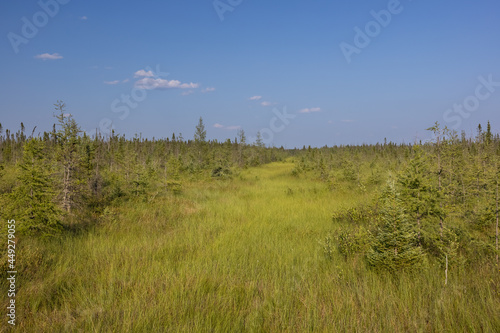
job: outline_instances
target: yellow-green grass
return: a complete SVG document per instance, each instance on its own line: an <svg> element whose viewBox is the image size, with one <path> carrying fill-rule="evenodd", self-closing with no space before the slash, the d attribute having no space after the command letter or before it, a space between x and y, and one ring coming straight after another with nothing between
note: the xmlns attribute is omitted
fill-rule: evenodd
<svg viewBox="0 0 500 333"><path fill-rule="evenodd" d="M354 190L340 193L329 190L325 184L305 177L292 177L293 163L275 163L246 170L232 180L185 184L183 192L180 196L170 195L147 201L128 202L107 212L101 224L86 233L47 243L29 244L30 251L19 251L19 261L25 254L38 269L20 273L21 286L17 298L18 330L32 332L62 332L71 331L94 332L276 332L281 331L354 332L500 331L500 281L495 268L485 267L471 275L450 270L448 286L444 286L444 271L432 267L425 272L395 279L369 270L360 256L347 261L335 252L332 260L325 257L321 243L329 232L337 228L330 219L334 210L371 199L370 195Z"/></svg>

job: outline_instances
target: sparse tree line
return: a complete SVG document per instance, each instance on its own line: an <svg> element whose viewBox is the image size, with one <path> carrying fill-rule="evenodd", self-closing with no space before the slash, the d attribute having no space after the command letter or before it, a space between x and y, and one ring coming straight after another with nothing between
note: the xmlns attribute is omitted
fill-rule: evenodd
<svg viewBox="0 0 500 333"><path fill-rule="evenodd" d="M332 190L339 191L356 189L360 196L367 197L365 193L375 193L359 206L347 207L334 213L333 219L343 227L327 236L324 245L325 254L331 257L335 248L347 258L362 255L368 264L375 268L394 272L424 267L432 262L459 269L467 265L498 264L498 259L500 152L500 137L493 134L489 122L485 132L479 124L476 137L469 138L442 127L437 123L427 130L434 132L434 141L426 143L397 145L392 143L313 149L304 149L295 158L295 168L292 173L297 176L312 174L324 181Z"/></svg>
<svg viewBox="0 0 500 333"><path fill-rule="evenodd" d="M158 196L179 194L182 190L183 182L230 178L241 168L263 164L284 159L286 155L284 148L266 148L258 144L250 145L246 143L244 131L240 130L236 139L223 142L207 140L205 128L201 117L195 131L194 140L185 140L181 134L172 134L171 138L159 139L145 139L138 136L128 139L113 132L108 136L102 136L99 132L91 136L82 132L73 116L67 113L64 102L55 103L55 123L52 131L35 135L36 127L29 136L23 124L15 134L0 126L0 187L1 215L17 219L20 233L38 235L42 237L56 235L73 223L95 221L107 206L118 200L151 200Z"/></svg>
<svg viewBox="0 0 500 333"><path fill-rule="evenodd" d="M186 182L231 178L242 168L293 158L296 164L292 172L294 176L319 178L331 191L351 193L355 190L366 202L334 212L332 220L343 227L327 236L324 242L325 255L331 257L336 250L347 258L362 255L369 266L393 272L423 267L433 262L454 267L486 263L498 263L499 182L500 136L492 134L489 122L485 131L479 125L476 137L470 138L437 125L428 129L434 133L434 142L415 144L387 144L293 149L267 148L261 143L247 145L244 131L240 130L236 139L223 142L207 140L205 127L200 117L193 140L185 140L180 133L165 139L126 138L113 133L108 136L82 134L75 119L66 113L64 102L57 102L55 117L57 121L51 132L27 135L23 123L16 133L0 128L0 215L17 219L20 233L43 237L57 235L75 223L97 221L107 206L129 200L153 200L157 197L180 194Z"/></svg>

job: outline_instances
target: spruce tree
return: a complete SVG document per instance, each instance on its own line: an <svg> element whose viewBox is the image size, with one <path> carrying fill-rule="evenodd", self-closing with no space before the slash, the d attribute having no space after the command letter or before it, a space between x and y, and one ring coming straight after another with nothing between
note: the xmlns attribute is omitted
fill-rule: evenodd
<svg viewBox="0 0 500 333"><path fill-rule="evenodd" d="M381 216L382 224L378 231L374 242L367 256L368 263L376 269L385 270L394 273L397 271L414 269L422 266L425 262L426 258L422 248L418 246L417 232L415 227L410 222L404 210L403 204L393 182L389 182L381 198L382 203Z"/></svg>
<svg viewBox="0 0 500 333"><path fill-rule="evenodd" d="M421 225L422 219L432 216L443 217L442 210L439 203L439 191L433 186L426 160L423 154L420 146L414 146L415 154L406 168L398 177L398 181L401 187L401 198L405 206L405 209L416 223L416 229L418 233L419 245L420 241L422 227Z"/></svg>
<svg viewBox="0 0 500 333"><path fill-rule="evenodd" d="M194 136L194 139L197 152L197 162L199 166L203 166L206 159L206 130L203 121L202 116L201 118L200 116L198 126L197 124Z"/></svg>
<svg viewBox="0 0 500 333"><path fill-rule="evenodd" d="M256 146L260 148L264 148L265 146L265 144L264 144L262 136L260 131L257 132L256 142Z"/></svg>
<svg viewBox="0 0 500 333"><path fill-rule="evenodd" d="M54 186L50 176L48 163L45 157L44 146L44 142L38 139L30 139L24 146L22 161L18 166L20 170L20 174L18 178L19 184L11 194L11 210L16 219L20 221L19 230L28 234L40 234L44 236L51 236L59 233L62 229L60 221L61 213L55 202L56 195L53 190Z"/></svg>
<svg viewBox="0 0 500 333"><path fill-rule="evenodd" d="M238 162L240 167L243 167L245 164L245 156L244 149L246 145L246 137L245 133L243 129L239 129L237 133L239 142L238 147ZM234 141L237 142L237 140Z"/></svg>
<svg viewBox="0 0 500 333"><path fill-rule="evenodd" d="M194 139L196 143L204 143L206 140L206 132L202 117L200 117L199 120L198 124L196 127L195 133L194 135Z"/></svg>
<svg viewBox="0 0 500 333"><path fill-rule="evenodd" d="M78 135L81 131L71 114L65 114L65 105L62 101L58 101L54 106L58 113L56 117L59 123L59 129L56 133L57 147L57 159L62 169L62 207L66 212L70 212L76 202L82 183L78 178L80 171L80 163L81 157L78 150Z"/></svg>

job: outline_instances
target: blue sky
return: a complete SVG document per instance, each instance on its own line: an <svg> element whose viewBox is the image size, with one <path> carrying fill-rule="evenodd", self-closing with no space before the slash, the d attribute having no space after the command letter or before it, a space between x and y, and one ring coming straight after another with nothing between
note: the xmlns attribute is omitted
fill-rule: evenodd
<svg viewBox="0 0 500 333"><path fill-rule="evenodd" d="M148 137L169 137L180 132L184 138L192 138L199 116L203 117L209 139L234 139L238 128L242 128L250 140L261 130L267 143L290 148L296 147L383 142L384 138L396 142L410 142L431 137L425 130L436 121L451 128L473 133L478 124L490 120L495 131L500 131L500 4L493 0L465 1L396 0L386 1L280 1L246 0L110 1L43 0L39 1L4 1L0 6L1 47L0 58L0 121L4 127L15 131L23 121L29 133L35 125L38 131L50 130L53 123L53 103L61 99L83 129L93 133L97 127L105 133L112 125L118 133L131 137L136 133Z"/></svg>

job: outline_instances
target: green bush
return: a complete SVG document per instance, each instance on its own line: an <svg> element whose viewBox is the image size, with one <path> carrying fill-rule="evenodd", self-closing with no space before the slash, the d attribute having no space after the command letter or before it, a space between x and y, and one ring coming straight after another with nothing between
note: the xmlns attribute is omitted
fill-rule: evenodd
<svg viewBox="0 0 500 333"><path fill-rule="evenodd" d="M353 224L364 223L368 223L376 219L378 215L376 208L371 206L365 205L360 205L356 207L343 208L338 211L333 213L332 218L333 222L347 222Z"/></svg>
<svg viewBox="0 0 500 333"><path fill-rule="evenodd" d="M369 249L373 240L373 237L369 230L362 227L359 227L353 231L343 230L338 234L337 239L337 244L338 250L347 260L347 257L357 253L366 253Z"/></svg>

